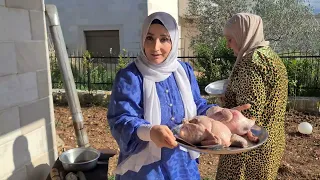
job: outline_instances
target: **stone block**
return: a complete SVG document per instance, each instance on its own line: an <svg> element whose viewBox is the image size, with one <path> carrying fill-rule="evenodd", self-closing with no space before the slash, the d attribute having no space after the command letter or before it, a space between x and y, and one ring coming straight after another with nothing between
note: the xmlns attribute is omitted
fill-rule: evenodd
<svg viewBox="0 0 320 180"><path fill-rule="evenodd" d="M42 127L31 132L25 135L28 140L29 144L29 150L31 159L37 158L38 157L43 154L44 154L53 149L54 149L53 136L51 132L51 125L46 125L48 126L42 126Z"/></svg>
<svg viewBox="0 0 320 180"><path fill-rule="evenodd" d="M44 1L42 0L6 0L6 7L15 8L24 9L33 10L37 10L44 11Z"/></svg>
<svg viewBox="0 0 320 180"><path fill-rule="evenodd" d="M21 167L23 168L18 169L11 173L4 177L6 178L2 179L3 180L29 180L27 174L26 166ZM1 178L1 171L0 173L0 180Z"/></svg>
<svg viewBox="0 0 320 180"><path fill-rule="evenodd" d="M25 164L31 163L31 159L30 154L28 150L28 146L30 149L30 144L28 144L28 139L24 136L20 136L14 140L9 142L2 145L0 145L0 153L1 151L0 160L0 166L1 170L0 172L4 175L10 174L11 173L15 170L22 168Z"/></svg>
<svg viewBox="0 0 320 180"><path fill-rule="evenodd" d="M26 134L37 129L38 129L51 123L50 114L49 110L50 106L49 98L45 98L34 102L30 104L26 104L22 106L19 107L20 120L21 130L23 134Z"/></svg>
<svg viewBox="0 0 320 180"><path fill-rule="evenodd" d="M32 179L36 180L37 179L41 180L42 179L46 179L46 178L50 172L50 165L49 165L52 160L52 154L54 154L54 150L52 150L32 160L32 163L31 163L26 166L28 179L32 180Z"/></svg>
<svg viewBox="0 0 320 180"><path fill-rule="evenodd" d="M36 73L34 72L29 72L31 73L27 73L16 75L12 75L0 77L0 110L1 110L20 104L36 100L38 98L37 81Z"/></svg>
<svg viewBox="0 0 320 180"><path fill-rule="evenodd" d="M18 66L18 73L23 73L47 69L47 63L46 48L45 41L27 41L23 42L17 42L15 43L16 47L17 60Z"/></svg>
<svg viewBox="0 0 320 180"><path fill-rule="evenodd" d="M18 107L15 107L0 111L0 125L1 123L0 130L0 144L5 144L6 142L14 140L16 138L21 135L20 126L19 111Z"/></svg>
<svg viewBox="0 0 320 180"><path fill-rule="evenodd" d="M24 102L23 103L28 102L30 102L37 99L38 97L37 81L36 72L32 72L28 73L20 74L18 76L21 88L21 96L19 96L20 100L20 102Z"/></svg>
<svg viewBox="0 0 320 180"><path fill-rule="evenodd" d="M21 9L13 9L0 6L0 25L1 23L0 32L1 30L0 37L0 41L22 41L31 40L31 35L30 22L29 13L27 10Z"/></svg>
<svg viewBox="0 0 320 180"><path fill-rule="evenodd" d="M17 64L15 51L15 47L13 42L3 42L1 43L0 44L0 77L3 76L17 73Z"/></svg>
<svg viewBox="0 0 320 180"><path fill-rule="evenodd" d="M42 11L37 11L31 10L29 11L30 17L31 28L32 40L45 40L45 29L44 16L44 12Z"/></svg>
<svg viewBox="0 0 320 180"><path fill-rule="evenodd" d="M50 86L48 76L48 72L47 70L43 70L41 71L37 71L37 78L38 94L39 98L40 98L49 97L47 96L51 95L51 93L49 89Z"/></svg>

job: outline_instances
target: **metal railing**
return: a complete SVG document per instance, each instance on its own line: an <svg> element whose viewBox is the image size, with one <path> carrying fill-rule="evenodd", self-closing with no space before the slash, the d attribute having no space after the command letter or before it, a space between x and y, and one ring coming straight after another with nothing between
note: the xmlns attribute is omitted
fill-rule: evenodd
<svg viewBox="0 0 320 180"><path fill-rule="evenodd" d="M137 56L121 57L92 57L89 59L79 56L69 56L73 74L77 89L93 91L91 90L111 90L116 74L121 65L125 65L133 61ZM309 55L301 52L299 53L281 54L280 56L287 68L289 83L289 95L306 96L320 96L320 55ZM226 57L216 57L212 59L209 59L205 57L179 57L180 60L190 63L193 68L199 84L200 89L203 90L206 85L216 80L227 78L233 65L230 62L234 61L234 58ZM50 55L51 66L52 84L53 88L63 88L60 71L55 57ZM205 70L202 65L198 62L202 62L209 63ZM210 73L203 73L206 71Z"/></svg>

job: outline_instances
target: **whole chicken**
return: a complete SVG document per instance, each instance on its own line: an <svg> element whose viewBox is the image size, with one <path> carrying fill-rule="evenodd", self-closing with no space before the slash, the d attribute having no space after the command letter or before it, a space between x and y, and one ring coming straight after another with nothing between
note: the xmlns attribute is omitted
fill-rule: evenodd
<svg viewBox="0 0 320 180"><path fill-rule="evenodd" d="M190 143L195 145L199 144L204 145L218 145L216 144L222 145L225 147L233 146L242 147L247 147L248 145L247 140L240 136L236 134L232 134L230 130L227 126L220 122L206 116L197 116L192 119L184 121L179 133L179 136L186 141Z"/></svg>
<svg viewBox="0 0 320 180"><path fill-rule="evenodd" d="M241 136L246 135L250 141L254 142L258 142L259 141L258 137L254 136L250 129L255 125L255 120L246 118L240 111L232 109L223 108L216 106L214 106L208 111L206 115L211 118L221 122L227 126L233 134L237 134Z"/></svg>

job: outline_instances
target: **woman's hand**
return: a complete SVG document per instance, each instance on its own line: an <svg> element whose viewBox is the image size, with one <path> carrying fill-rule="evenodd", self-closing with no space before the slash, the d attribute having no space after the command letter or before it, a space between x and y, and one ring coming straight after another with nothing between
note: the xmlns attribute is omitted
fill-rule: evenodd
<svg viewBox="0 0 320 180"><path fill-rule="evenodd" d="M150 133L150 137L153 142L160 148L165 147L172 149L176 147L178 145L174 136L172 132L167 126L163 125L155 125L151 128Z"/></svg>
<svg viewBox="0 0 320 180"><path fill-rule="evenodd" d="M233 108L232 109L240 111L246 110L251 108L251 104L244 104Z"/></svg>

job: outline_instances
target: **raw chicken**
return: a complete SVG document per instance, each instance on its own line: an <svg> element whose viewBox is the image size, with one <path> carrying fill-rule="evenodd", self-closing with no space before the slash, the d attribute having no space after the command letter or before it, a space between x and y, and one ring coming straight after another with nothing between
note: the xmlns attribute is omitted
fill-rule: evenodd
<svg viewBox="0 0 320 180"><path fill-rule="evenodd" d="M248 145L247 141L242 137L236 134L232 134L230 130L227 126L220 122L206 116L197 116L190 120L185 120L180 130L179 135L181 138L190 143L195 145L199 144L204 145L215 145L219 144L225 147L234 146L243 147L247 147Z"/></svg>
<svg viewBox="0 0 320 180"><path fill-rule="evenodd" d="M213 119L221 122L227 126L230 129L231 133L241 135L239 136L247 135L248 139L253 142L257 142L259 141L258 137L254 136L250 129L255 125L255 120L246 118L240 111L232 109L222 108L217 106L213 106L207 113L207 116Z"/></svg>

